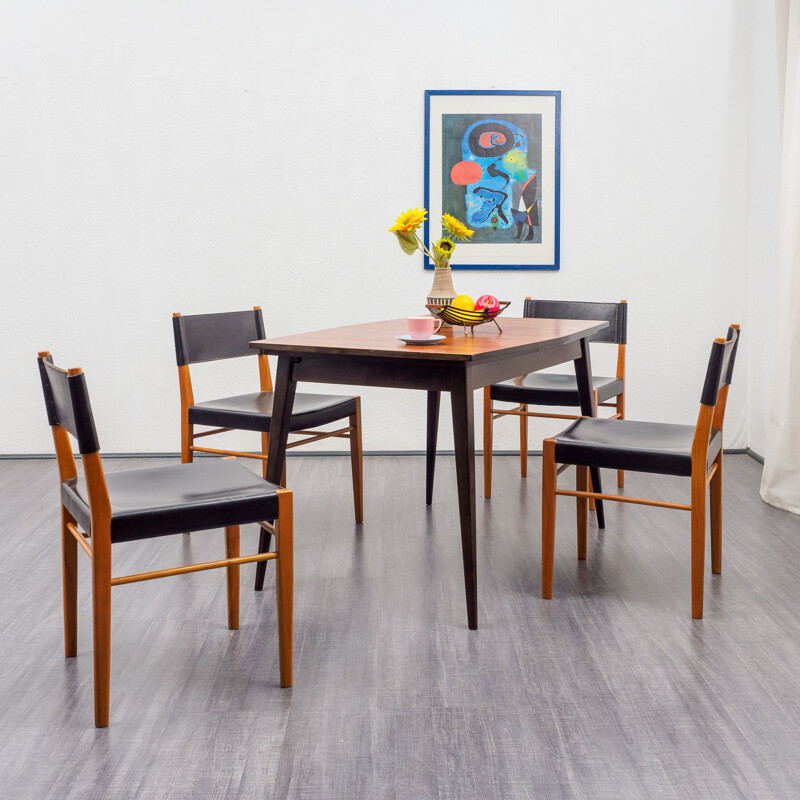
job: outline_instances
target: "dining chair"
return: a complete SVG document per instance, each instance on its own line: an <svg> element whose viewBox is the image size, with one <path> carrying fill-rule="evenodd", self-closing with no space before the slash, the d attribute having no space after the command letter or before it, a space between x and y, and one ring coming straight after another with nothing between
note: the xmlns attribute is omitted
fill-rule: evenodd
<svg viewBox="0 0 800 800"><path fill-rule="evenodd" d="M181 409L181 458L184 463L191 462L196 452L227 455L258 459L262 461L262 475L266 477L268 451L273 405L273 387L268 357L250 348L250 341L266 338L262 312L257 305L252 311L217 313L183 316L177 313L173 315L173 329L179 377ZM289 432L305 437L287 444L287 449L333 437L349 439L356 523L363 523L363 466L360 397L351 396L296 393ZM261 391L195 403L190 368L192 364L247 356L257 357ZM194 440L233 430L261 432L261 450L258 454L195 445ZM346 427L328 431L315 430L320 426L343 420L349 420ZM211 427L211 430L194 433L195 426ZM286 484L285 467L282 482Z"/></svg>
<svg viewBox="0 0 800 800"><path fill-rule="evenodd" d="M484 496L491 498L493 433L494 419L505 416L518 416L520 431L520 466L522 478L527 476L528 439L528 417L539 417L574 420L580 418L580 414L566 414L528 410L528 406L581 407L575 374L561 374L545 372L536 372L484 388L483 443L484 475ZM571 301L536 300L526 297L522 316L530 318L605 320L609 325L591 337L591 342L617 344L616 377L593 376L593 390L595 407L612 407L615 413L609 419L625 419L625 368L627 329L627 302L610 303ZM493 406L493 401L515 403L512 409ZM619 488L624 487L624 472L619 469L617 478Z"/></svg>
<svg viewBox="0 0 800 800"><path fill-rule="evenodd" d="M709 491L712 573L721 574L722 559L723 422L739 339L739 325L730 325L726 339L717 338L713 342L700 402L700 410L695 426L614 419L581 418L561 433L543 441L542 516L542 598L552 598L556 504L557 495L575 497L577 506L577 550L579 559L585 559L587 547L587 499L592 498L689 511L691 515L691 605L693 618L700 619L703 615L706 503L706 491ZM686 477L690 477L690 504L685 504L597 493L588 490L588 471L590 467L629 470ZM571 465L576 465L576 491L557 489L557 476Z"/></svg>
<svg viewBox="0 0 800 800"><path fill-rule="evenodd" d="M276 559L276 575L280 681L282 688L292 685L293 529L292 491L269 484L234 459L207 460L196 464L183 464L105 473L100 453L100 447L84 375L80 368L64 370L54 365L50 352L39 352L38 361L48 419L53 435L60 481L62 563L65 657L77 656L77 554L79 545L91 559L92 581L95 726L106 727L109 720L111 631L111 587L208 569L225 568L227 572L228 629L239 628L239 565ZM225 528L225 559L112 578L112 546L119 543L215 528ZM265 524L278 541L277 551L240 557L239 525L252 523ZM77 440L84 474L79 476L70 436ZM275 519L274 525L263 522Z"/></svg>

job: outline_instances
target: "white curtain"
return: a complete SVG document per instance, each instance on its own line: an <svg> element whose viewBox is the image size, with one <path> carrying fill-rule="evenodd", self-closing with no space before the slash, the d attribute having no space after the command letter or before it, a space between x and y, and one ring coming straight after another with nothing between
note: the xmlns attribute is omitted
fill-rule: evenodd
<svg viewBox="0 0 800 800"><path fill-rule="evenodd" d="M776 7L778 43L779 80L782 85L782 142L779 253L779 307L775 355L776 371L767 426L767 439L761 493L762 499L775 506L800 514L800 0L778 0Z"/></svg>

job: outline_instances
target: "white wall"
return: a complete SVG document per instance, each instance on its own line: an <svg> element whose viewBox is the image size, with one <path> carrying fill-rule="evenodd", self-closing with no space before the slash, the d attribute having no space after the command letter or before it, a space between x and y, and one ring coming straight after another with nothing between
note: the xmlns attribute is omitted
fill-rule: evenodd
<svg viewBox="0 0 800 800"><path fill-rule="evenodd" d="M475 295L488 291L512 302L518 314L523 296L630 301L628 416L694 423L710 339L754 309L747 269L753 244L747 195L748 158L759 151L761 132L749 124L750 61L752 0L626 2L452 2L267 4L263 2L83 2L7 0L0 11L1 164L2 361L6 377L0 403L0 453L47 453L51 448L34 360L37 349L52 349L58 363L85 367L104 449L109 452L178 450L178 397L170 321L172 312L195 313L263 305L271 335L418 313L432 278L417 258L406 257L386 230L400 211L422 203L423 92L427 88L561 89L562 93L562 272L455 273L456 289ZM421 449L424 445L424 395L364 388L365 449ZM198 399L254 389L255 363L243 361L197 370ZM731 394L726 446L747 445L747 389L742 381ZM496 447L513 447L515 424L498 424ZM613 355L595 352L595 372L612 369ZM559 428L557 423L532 427L531 442ZM448 421L440 445L450 447ZM738 378L749 370L745 351Z"/></svg>
<svg viewBox="0 0 800 800"><path fill-rule="evenodd" d="M778 236L781 147L779 127L778 66L777 60L775 4L753 0L751 64L751 94L748 187L749 223L748 259L749 264L747 328L748 368L748 386L747 421L748 447L764 456L766 447L766 431L775 366L773 355L777 321L779 281Z"/></svg>

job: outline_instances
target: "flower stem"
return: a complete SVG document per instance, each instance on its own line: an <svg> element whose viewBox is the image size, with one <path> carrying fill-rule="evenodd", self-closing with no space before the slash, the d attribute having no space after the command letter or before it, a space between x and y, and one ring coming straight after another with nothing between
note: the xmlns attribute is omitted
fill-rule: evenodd
<svg viewBox="0 0 800 800"><path fill-rule="evenodd" d="M432 261L434 261L434 257L428 248L424 244L415 231L414 230L414 235L418 243L419 249Z"/></svg>

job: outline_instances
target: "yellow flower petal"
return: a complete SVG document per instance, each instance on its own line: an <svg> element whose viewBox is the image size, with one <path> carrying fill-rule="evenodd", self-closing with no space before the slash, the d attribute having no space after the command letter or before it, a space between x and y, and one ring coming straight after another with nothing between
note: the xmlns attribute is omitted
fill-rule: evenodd
<svg viewBox="0 0 800 800"><path fill-rule="evenodd" d="M444 227L452 237L463 240L471 238L475 231L469 229L466 225L456 218L449 214L446 213L442 215L442 223Z"/></svg>
<svg viewBox="0 0 800 800"><path fill-rule="evenodd" d="M389 230L389 232L411 232L416 230L425 220L427 213L427 209L412 208L398 217L395 224Z"/></svg>

